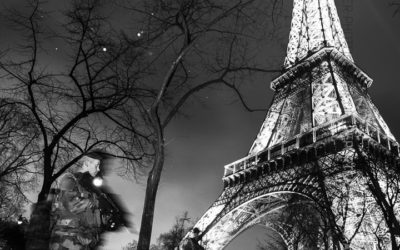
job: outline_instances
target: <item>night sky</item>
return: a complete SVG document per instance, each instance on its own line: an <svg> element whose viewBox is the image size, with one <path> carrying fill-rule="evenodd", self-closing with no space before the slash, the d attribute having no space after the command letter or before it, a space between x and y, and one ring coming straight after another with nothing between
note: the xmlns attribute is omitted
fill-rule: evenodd
<svg viewBox="0 0 400 250"><path fill-rule="evenodd" d="M257 134L265 117L265 112L248 113L238 102L232 102L234 96L231 92L207 90L201 93L196 101L185 107L185 111L190 117L179 117L173 121L166 132L167 144L166 150L167 154L166 162L158 193L153 230L153 242L162 233L168 231L174 222L176 216L188 211L191 218L196 219L202 215L222 191L223 166L245 156ZM400 83L398 74L400 73L400 14L393 17L394 9L389 7L390 0L336 0L339 13L355 63L374 80L370 93L375 104L396 138L400 138L400 95ZM117 176L110 176L106 180L116 193L120 195L132 215L136 230L139 230L140 220L144 198L145 178L140 179L138 183L122 179ZM242 88L250 106L257 108L267 108L271 100L273 92L269 88L270 81L279 75L269 74L258 78ZM290 18L282 18L282 24L286 27L282 32L286 40L268 46L260 53L265 54L265 61L279 67L283 64L290 23ZM256 249L257 241L261 241L266 232L262 227L255 227L242 234L225 249L231 250ZM131 232L107 233L107 243L102 249L119 249L133 239L137 239L138 235ZM286 12L291 13L292 0L285 3ZM7 29L3 26L0 31L4 32ZM8 40L3 32L2 39ZM15 2L9 0L1 2Z"/></svg>

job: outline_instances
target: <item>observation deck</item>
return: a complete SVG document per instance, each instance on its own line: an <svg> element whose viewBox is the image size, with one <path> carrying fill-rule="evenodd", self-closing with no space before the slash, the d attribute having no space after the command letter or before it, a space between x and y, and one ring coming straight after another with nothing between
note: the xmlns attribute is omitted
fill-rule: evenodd
<svg viewBox="0 0 400 250"><path fill-rule="evenodd" d="M339 117L339 118L329 123L326 123L314 128L310 131L296 136L290 139L266 149L254 155L250 155L224 166L224 172L223 181L225 187L243 181L250 176L255 175L259 176L276 170L284 165L285 159L292 158L294 154L298 156L299 153L304 153L303 158L316 157L338 152L348 147L352 147L356 135L357 136L362 148L374 147L381 153L394 155L398 160L399 156L399 144L395 141L389 138L381 131L354 114ZM304 161L300 156L299 161Z"/></svg>

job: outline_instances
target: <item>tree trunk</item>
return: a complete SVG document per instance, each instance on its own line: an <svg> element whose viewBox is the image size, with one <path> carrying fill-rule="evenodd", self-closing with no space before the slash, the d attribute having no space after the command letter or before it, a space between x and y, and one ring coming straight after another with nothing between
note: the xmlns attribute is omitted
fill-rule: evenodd
<svg viewBox="0 0 400 250"><path fill-rule="evenodd" d="M50 233L50 222L51 202L47 199L49 194L52 182L51 179L51 174L47 170L51 165L51 161L44 160L44 167L45 171L43 180L43 184L40 193L39 192L37 203L33 205L33 209L29 223L27 227L26 238L26 250L45 250L49 249Z"/></svg>
<svg viewBox="0 0 400 250"><path fill-rule="evenodd" d="M143 211L140 230L137 250L148 250L150 246L155 205L156 197L159 184L164 163L164 145L163 130L156 110L152 110L150 114L151 120L155 128L156 135L157 137L154 143L155 153L155 157L152 169L149 174L147 181L146 191Z"/></svg>
<svg viewBox="0 0 400 250"><path fill-rule="evenodd" d="M358 147L357 141L353 144L355 145L355 150L358 156L358 160L356 163L356 167L368 178L369 182L367 186L374 197L384 216L385 222L388 227L393 250L398 248L397 244L396 239L400 234L400 223L397 219L395 213L394 206L390 204L386 199L386 195L383 191L378 179L378 173L372 171L379 171L374 162L372 163L373 167L369 163Z"/></svg>
<svg viewBox="0 0 400 250"><path fill-rule="evenodd" d="M50 232L50 222L51 202L44 199L39 195L38 202L34 205L29 224L28 225L26 235L26 250L45 250L49 248ZM49 193L42 189L41 195L44 196L44 193Z"/></svg>
<svg viewBox="0 0 400 250"><path fill-rule="evenodd" d="M335 215L333 213L331 206L332 204L328 197L328 194L325 185L325 177L318 163L319 162L316 162L315 167L315 171L319 185L319 187L321 190L322 196L323 194L324 204L323 209L326 214L327 222L329 226L332 231L332 237L333 242L338 242L337 245L341 244L344 248L345 250L349 243L343 233L343 232L336 223Z"/></svg>

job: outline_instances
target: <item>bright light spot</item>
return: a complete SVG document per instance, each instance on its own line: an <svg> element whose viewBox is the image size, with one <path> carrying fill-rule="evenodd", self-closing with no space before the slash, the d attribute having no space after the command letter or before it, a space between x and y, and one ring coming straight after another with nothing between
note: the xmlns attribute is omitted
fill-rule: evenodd
<svg viewBox="0 0 400 250"><path fill-rule="evenodd" d="M58 51L58 48L56 46L55 50Z"/></svg>
<svg viewBox="0 0 400 250"><path fill-rule="evenodd" d="M103 179L99 177L95 177L93 180L93 185L97 187L98 187L102 186L103 182Z"/></svg>
<svg viewBox="0 0 400 250"><path fill-rule="evenodd" d="M19 225L21 225L23 223L22 220L18 220L17 223Z"/></svg>
<svg viewBox="0 0 400 250"><path fill-rule="evenodd" d="M142 30L136 34L138 35L136 36L141 37L143 35L144 31Z"/></svg>
<svg viewBox="0 0 400 250"><path fill-rule="evenodd" d="M107 50L106 46L105 48L104 46L102 49L103 52L106 52Z"/></svg>

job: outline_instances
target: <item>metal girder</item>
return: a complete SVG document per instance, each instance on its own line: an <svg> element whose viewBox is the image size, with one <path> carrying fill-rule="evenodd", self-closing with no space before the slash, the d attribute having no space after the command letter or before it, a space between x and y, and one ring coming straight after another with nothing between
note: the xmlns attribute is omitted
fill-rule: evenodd
<svg viewBox="0 0 400 250"><path fill-rule="evenodd" d="M368 80L362 77L362 73L357 73L362 78L358 78L352 74L357 71L354 65L342 62L341 55L334 54L334 49L329 52L323 51L315 58L310 58L303 62L304 66L302 73L297 73L300 80L301 84L292 85L285 85L285 82L281 82L282 87L277 88L273 103L249 152L249 156L255 155L267 149L288 141L313 129L337 119L350 115L357 116L364 120L373 128L393 141L396 140L387 125L372 102L370 97L366 89ZM286 84L296 82L293 78L288 78ZM311 64L315 61L319 63L315 65ZM344 71L347 66L348 72Z"/></svg>
<svg viewBox="0 0 400 250"><path fill-rule="evenodd" d="M268 217L270 220L275 216L272 214L280 212L279 210L287 206L289 198L292 195L288 193L281 193L279 198L275 198L272 196L267 195L263 196L241 205L219 220L203 237L203 244L207 246L207 249L221 249L242 232L253 225L261 223L260 219Z"/></svg>
<svg viewBox="0 0 400 250"><path fill-rule="evenodd" d="M303 197L301 205L305 205L304 201L312 202L320 215L321 224L328 225L330 241L328 249L332 249L335 239L353 249L385 249L390 246L388 227L373 197L366 171L374 170L378 180L376 182L387 191L396 207L396 216L400 217L400 202L396 199L400 195L391 182L394 174L400 180L399 172L388 171L389 175L381 171L389 168L396 169L400 167L399 152L399 145L366 91L372 85L372 80L355 65L344 37L334 2L334 0L294 0L293 16L287 53L284 64L285 72L271 83L271 87L275 92L274 98L259 132L247 156L226 166L223 179L225 188L219 197L195 225L203 232L203 245L210 250L223 249L234 237L255 224L264 224L279 232L285 240L289 248L294 248L294 241L285 230L286 225L285 218L289 216L287 208L296 203L294 198ZM379 179L387 181L380 184ZM326 229L318 227L317 231ZM315 244L321 249L322 245Z"/></svg>
<svg viewBox="0 0 400 250"><path fill-rule="evenodd" d="M286 69L292 67L297 63L311 54L316 52L325 47L334 47L350 60L353 60L342 30L336 8L333 0L295 0L294 4L292 21L288 47L284 65Z"/></svg>
<svg viewBox="0 0 400 250"><path fill-rule="evenodd" d="M214 211L213 218L205 217L201 218L195 226L204 232L203 243L208 249L222 249L239 234L248 228L256 224L271 223L279 223L282 209L294 203L290 199L295 195L303 197L305 201L312 202L323 217L327 217L326 213L331 213L334 217L336 225L343 230L341 232L346 239L351 239L351 249L363 249L367 246L377 244L375 231L382 230L382 215L377 212L376 204L367 191L365 179L362 174L356 167L358 157L353 147L318 158L313 161L299 165L294 162L274 173L269 173L243 183L239 183L231 187L227 187L221 195L208 211ZM387 240L387 235L380 235L382 241ZM299 205L304 205L304 200Z"/></svg>

